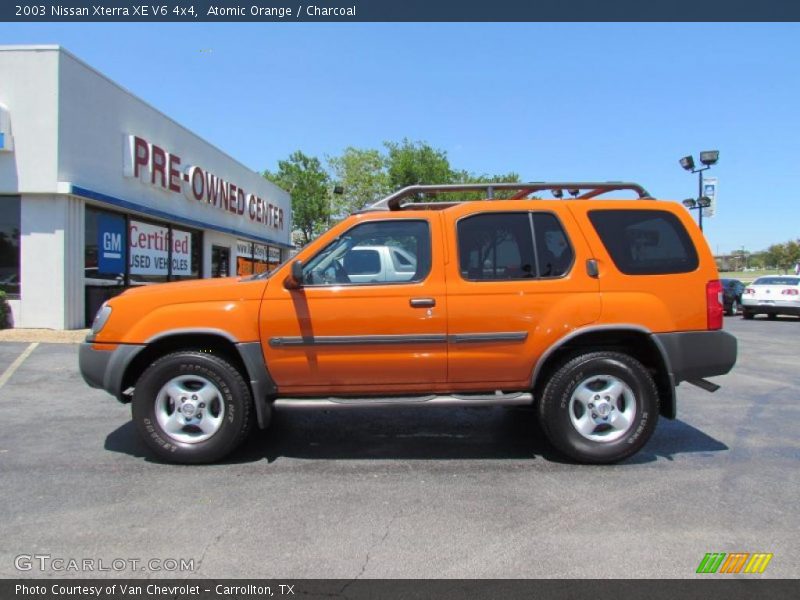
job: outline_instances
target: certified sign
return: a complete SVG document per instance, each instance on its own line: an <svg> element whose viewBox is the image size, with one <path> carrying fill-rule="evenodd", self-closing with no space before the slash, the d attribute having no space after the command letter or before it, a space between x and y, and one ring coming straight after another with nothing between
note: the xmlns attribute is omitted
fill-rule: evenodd
<svg viewBox="0 0 800 600"><path fill-rule="evenodd" d="M173 229L171 239L168 228L131 220L129 233L130 245L130 273L137 275L168 275L170 246L172 257L172 275L191 275L192 271L191 258L191 233Z"/></svg>

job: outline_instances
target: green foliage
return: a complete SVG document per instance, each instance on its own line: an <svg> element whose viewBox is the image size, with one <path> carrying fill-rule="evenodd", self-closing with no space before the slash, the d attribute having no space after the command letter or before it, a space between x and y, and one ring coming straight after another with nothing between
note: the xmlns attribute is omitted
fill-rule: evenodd
<svg viewBox="0 0 800 600"><path fill-rule="evenodd" d="M330 179L328 173L324 170L320 161L315 157L310 157L297 150L286 160L279 161L277 172L264 171L263 176L290 193L292 198L292 220L294 227L300 231L303 237L303 246L328 225L330 217L331 198Z"/></svg>
<svg viewBox="0 0 800 600"><path fill-rule="evenodd" d="M451 167L446 152L421 141L413 142L406 138L399 142L384 142L384 150L347 147L340 156L328 157L327 161L331 175L324 170L319 160L297 151L279 163L277 172L264 171L264 176L290 193L292 197L293 221L295 229L301 233L303 246L330 225L332 218L340 219L377 201L392 191L411 185L430 184L519 182L519 175L515 173L500 175L477 175L464 170L456 170ZM464 192L438 196L442 200L463 200L475 198L477 194ZM495 198L509 197L513 192L496 191ZM344 189L341 195L333 195L334 184ZM429 197L433 202L437 197Z"/></svg>
<svg viewBox="0 0 800 600"><path fill-rule="evenodd" d="M391 189L399 189L407 186L421 184L444 184L451 183L454 175L445 151L435 149L424 142L412 142L406 138L401 143L387 142L383 143L388 152L387 161L389 182Z"/></svg>
<svg viewBox="0 0 800 600"><path fill-rule="evenodd" d="M10 318L11 314L10 307L7 302L6 292L0 289L0 329L4 329L10 326Z"/></svg>
<svg viewBox="0 0 800 600"><path fill-rule="evenodd" d="M791 240L784 243L771 245L764 253L764 256L767 266L773 266L784 271L791 271L800 260L800 240Z"/></svg>
<svg viewBox="0 0 800 600"><path fill-rule="evenodd" d="M331 168L336 184L343 187L343 194L336 197L335 202L334 214L344 216L362 209L386 196L390 189L389 176L387 170L387 159L378 150L347 147L341 156L328 158L328 162Z"/></svg>

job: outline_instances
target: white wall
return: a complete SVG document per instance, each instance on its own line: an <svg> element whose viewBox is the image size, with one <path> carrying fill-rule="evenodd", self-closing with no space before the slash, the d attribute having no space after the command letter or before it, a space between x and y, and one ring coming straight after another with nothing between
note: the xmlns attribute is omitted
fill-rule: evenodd
<svg viewBox="0 0 800 600"><path fill-rule="evenodd" d="M84 327L84 293L83 270L84 248L84 205L80 199L62 195L31 195L23 194L21 206L21 305L14 315L15 327L30 328L73 329Z"/></svg>
<svg viewBox="0 0 800 600"><path fill-rule="evenodd" d="M23 51L14 51L12 47L0 47L0 102L8 108L15 148L10 152L0 152L0 194L24 192L37 193L55 192L57 177L57 154L58 54L53 48Z"/></svg>

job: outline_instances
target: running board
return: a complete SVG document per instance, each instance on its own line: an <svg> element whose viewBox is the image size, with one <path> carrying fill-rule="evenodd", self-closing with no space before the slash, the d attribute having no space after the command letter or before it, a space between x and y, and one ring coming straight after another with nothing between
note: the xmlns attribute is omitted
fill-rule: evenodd
<svg viewBox="0 0 800 600"><path fill-rule="evenodd" d="M432 395L426 396L390 397L338 398L334 397L322 398L278 398L272 403L275 408L319 409L378 407L398 406L400 407L417 406L482 407L489 406L523 406L530 405L533 401L532 393L518 392L516 393L477 394Z"/></svg>

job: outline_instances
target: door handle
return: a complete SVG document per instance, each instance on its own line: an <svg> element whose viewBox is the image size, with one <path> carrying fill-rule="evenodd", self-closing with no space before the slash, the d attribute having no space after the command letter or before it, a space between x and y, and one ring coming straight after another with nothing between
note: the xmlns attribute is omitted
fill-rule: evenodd
<svg viewBox="0 0 800 600"><path fill-rule="evenodd" d="M426 308L433 307L437 304L434 298L411 298L409 301L411 307L418 308Z"/></svg>

